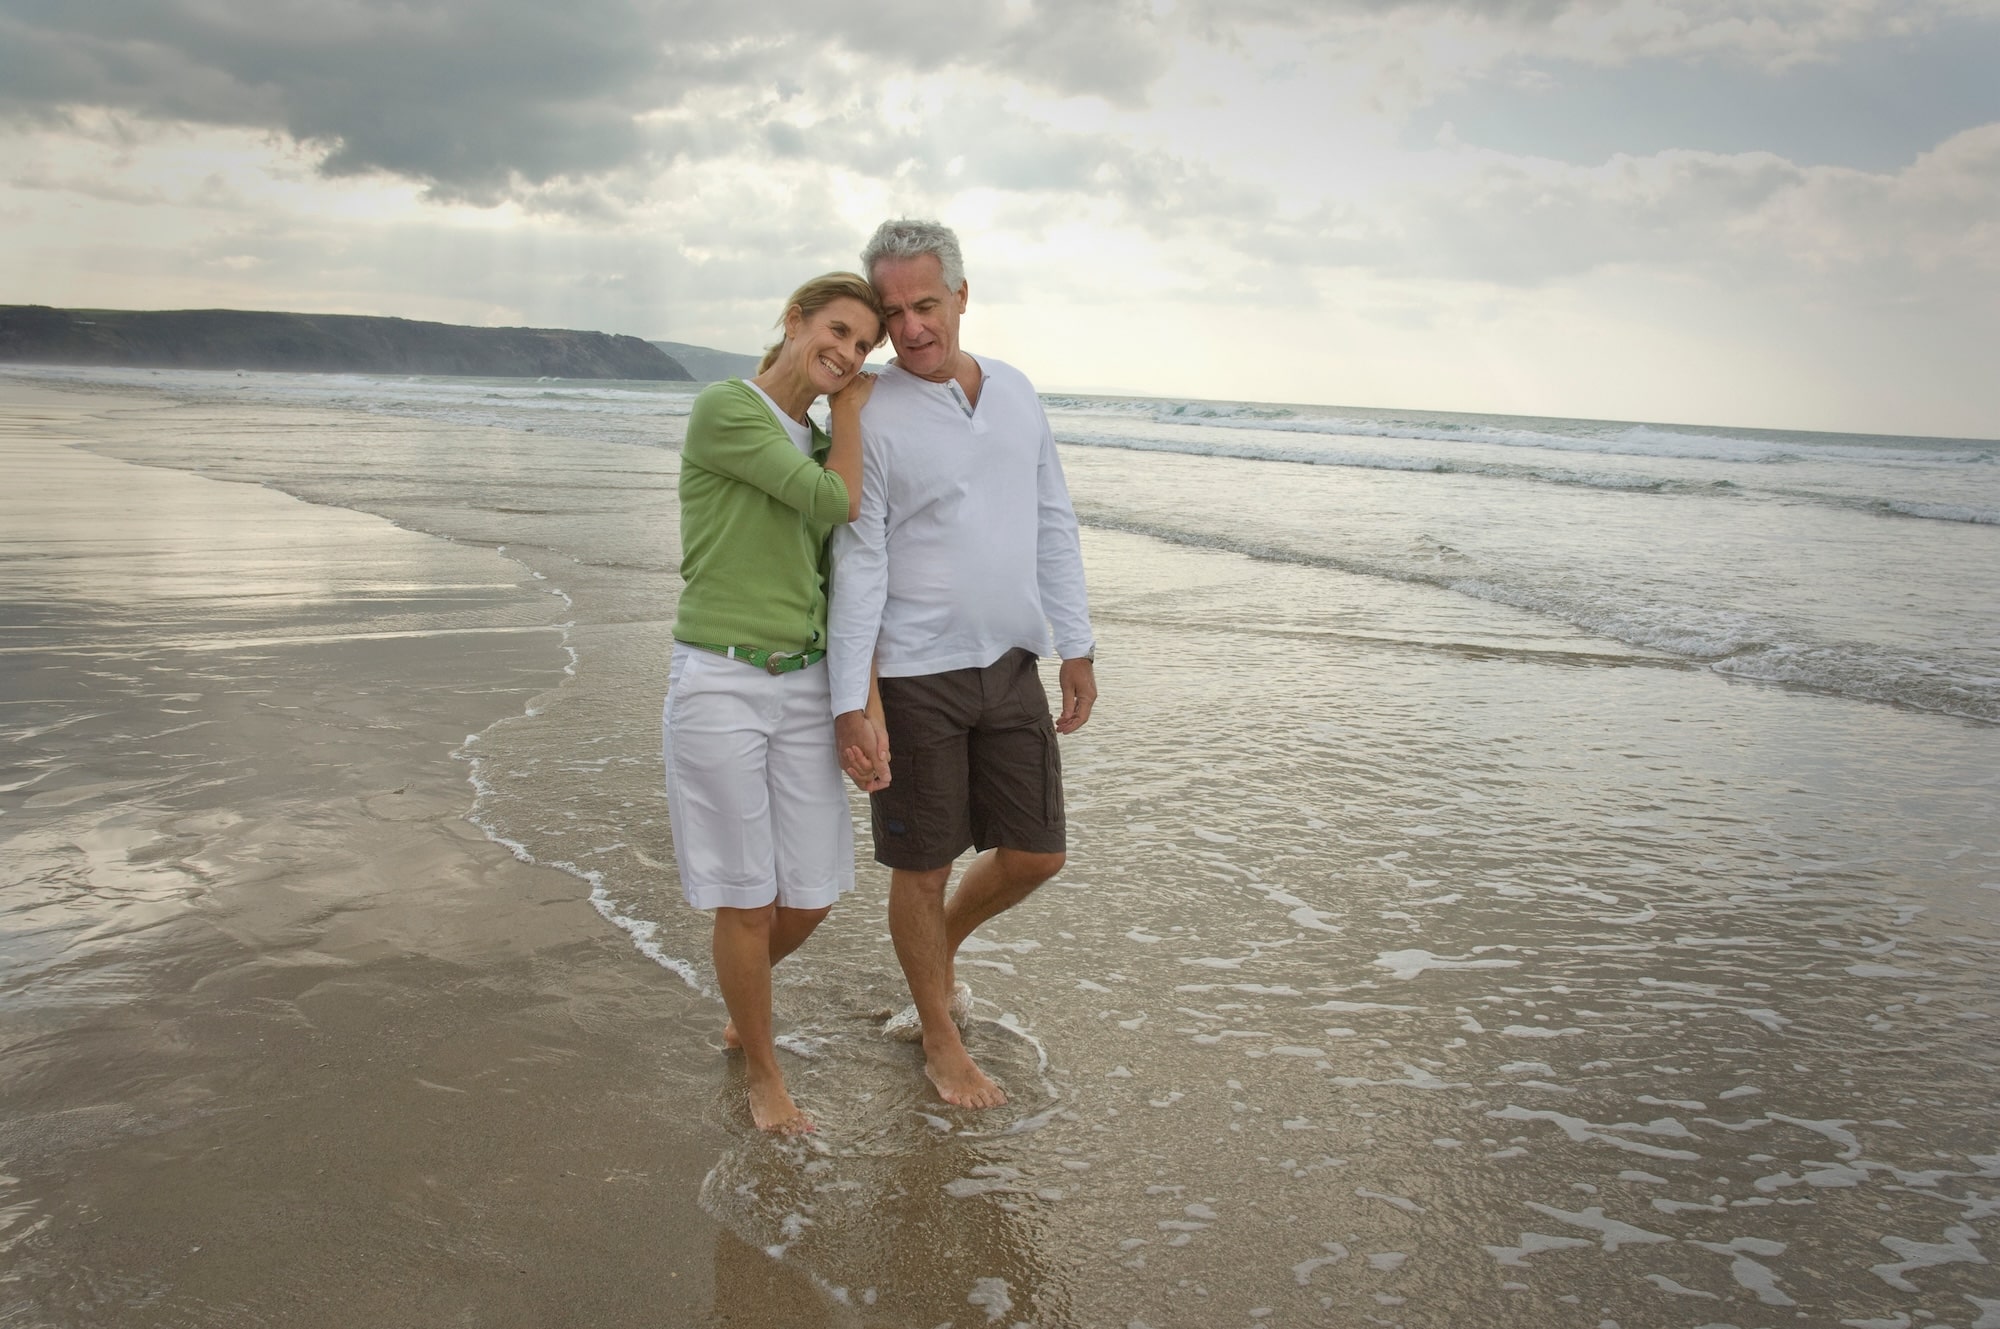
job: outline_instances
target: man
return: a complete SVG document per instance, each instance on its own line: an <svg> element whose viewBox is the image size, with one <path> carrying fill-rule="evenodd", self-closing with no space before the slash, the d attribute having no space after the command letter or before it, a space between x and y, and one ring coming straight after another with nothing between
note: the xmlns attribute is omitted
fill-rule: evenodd
<svg viewBox="0 0 2000 1329"><path fill-rule="evenodd" d="M976 927L1020 902L1063 867L1066 846L1057 737L1086 723L1096 696L1093 649L1077 525L1046 416L1028 379L1008 365L962 351L958 327L969 298L957 238L935 221L885 221L863 251L863 268L882 300L897 359L881 374L862 413L865 466L860 518L836 534L829 658L838 743L856 780L875 775L875 753L894 752L894 781L871 796L876 859L892 869L889 914L892 937L920 1019L927 1074L946 1103L968 1108L997 1107L1007 1096L971 1059L952 1016L955 952ZM1061 715L1052 718L1036 668L1052 629L1060 664ZM866 716L871 659L878 674L886 736ZM947 900L952 863L970 846L979 852Z"/></svg>

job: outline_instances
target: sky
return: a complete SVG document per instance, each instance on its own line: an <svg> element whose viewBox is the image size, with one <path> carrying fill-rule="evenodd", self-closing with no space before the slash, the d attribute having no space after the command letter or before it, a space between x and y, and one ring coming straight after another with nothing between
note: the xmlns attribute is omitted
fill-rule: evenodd
<svg viewBox="0 0 2000 1329"><path fill-rule="evenodd" d="M746 0L0 0L0 302L134 309L231 307L390 315L461 323L585 328L751 351L768 341L784 294L816 272L857 266L860 245L885 216L935 216L960 232L970 288L964 345L1019 365L1047 390L2000 438L2000 0L877 0L865 6Z"/></svg>

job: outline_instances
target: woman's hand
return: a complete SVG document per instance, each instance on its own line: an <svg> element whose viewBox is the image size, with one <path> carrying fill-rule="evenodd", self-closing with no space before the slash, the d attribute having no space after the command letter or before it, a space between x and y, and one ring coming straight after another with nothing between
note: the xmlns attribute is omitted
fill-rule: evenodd
<svg viewBox="0 0 2000 1329"><path fill-rule="evenodd" d="M843 769L861 791L872 793L890 784L890 756L886 728L876 717L861 711L851 711L835 717L836 741Z"/></svg>
<svg viewBox="0 0 2000 1329"><path fill-rule="evenodd" d="M850 410L858 412L867 401L874 388L876 375L871 372L864 370L859 372L844 386L829 398L830 407L836 410Z"/></svg>

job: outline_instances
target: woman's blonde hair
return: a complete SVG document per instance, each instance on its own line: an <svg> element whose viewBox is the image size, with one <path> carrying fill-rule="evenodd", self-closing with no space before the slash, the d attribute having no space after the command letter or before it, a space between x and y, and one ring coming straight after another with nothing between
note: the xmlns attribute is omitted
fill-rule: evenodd
<svg viewBox="0 0 2000 1329"><path fill-rule="evenodd" d="M878 321L878 343L887 320L878 296L865 278L852 272L832 272L808 280L790 295L782 309L777 324L782 329L788 314L796 307L803 318L808 318L838 299L855 299L873 312ZM782 337L780 341L766 348L757 372L761 374L775 363L785 343Z"/></svg>

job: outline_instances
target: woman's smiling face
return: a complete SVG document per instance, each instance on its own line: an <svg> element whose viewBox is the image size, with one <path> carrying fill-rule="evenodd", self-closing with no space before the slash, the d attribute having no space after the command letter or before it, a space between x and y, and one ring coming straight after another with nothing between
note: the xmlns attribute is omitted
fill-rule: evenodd
<svg viewBox="0 0 2000 1329"><path fill-rule="evenodd" d="M843 297L827 304L809 316L801 315L796 307L787 313L786 330L800 369L818 394L831 394L845 386L859 371L867 355L880 340L881 328L874 311L857 299Z"/></svg>

